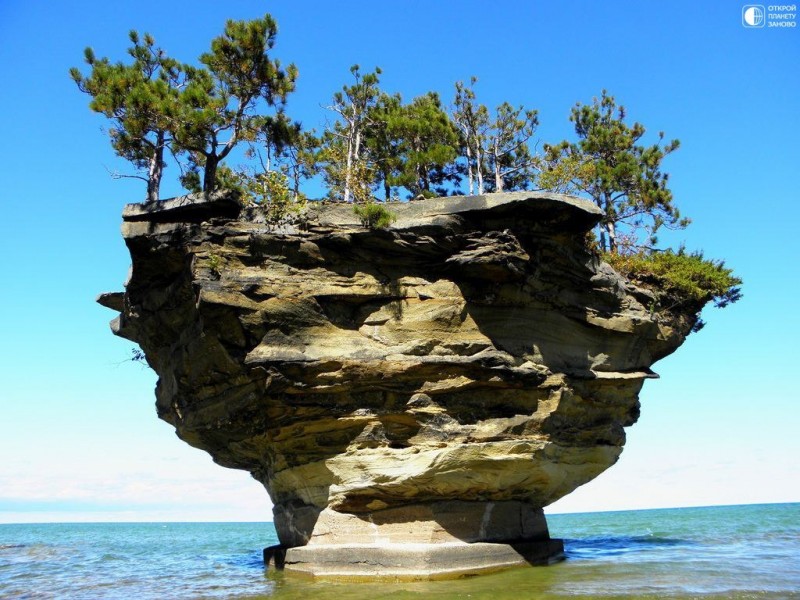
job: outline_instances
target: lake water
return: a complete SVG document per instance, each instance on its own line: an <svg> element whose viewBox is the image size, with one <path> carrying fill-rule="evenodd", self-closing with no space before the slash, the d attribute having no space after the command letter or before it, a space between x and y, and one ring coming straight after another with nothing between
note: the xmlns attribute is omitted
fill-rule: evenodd
<svg viewBox="0 0 800 600"><path fill-rule="evenodd" d="M20 599L49 598L115 598L133 600L185 598L292 599L469 599L698 598L800 598L800 504L780 504L594 513L547 516L552 536L564 538L567 560L549 567L527 567L496 574L443 582L348 584L310 581L264 570L261 548L278 542L272 523L0 524L0 597Z"/></svg>

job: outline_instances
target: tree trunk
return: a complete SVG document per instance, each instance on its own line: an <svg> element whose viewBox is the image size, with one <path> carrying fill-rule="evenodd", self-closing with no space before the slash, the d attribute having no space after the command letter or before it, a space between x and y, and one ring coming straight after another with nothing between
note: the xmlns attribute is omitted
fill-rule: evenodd
<svg viewBox="0 0 800 600"><path fill-rule="evenodd" d="M604 194L604 209L606 216L604 224L608 237L608 250L612 253L617 253L617 248L615 227L615 223L610 216L613 214L613 199L608 194ZM604 243L603 247L604 251L606 250Z"/></svg>
<svg viewBox="0 0 800 600"><path fill-rule="evenodd" d="M216 155L206 155L203 183L203 193L212 193L216 187L217 170L219 163L219 157Z"/></svg>
<svg viewBox="0 0 800 600"><path fill-rule="evenodd" d="M473 173L472 154L471 149L469 143L467 143L466 147L467 169L468 175L469 195L474 195L474 178Z"/></svg>
<svg viewBox="0 0 800 600"><path fill-rule="evenodd" d="M355 144L353 156L356 161L359 157L360 153L361 133L361 129L359 127L355 132Z"/></svg>
<svg viewBox="0 0 800 600"><path fill-rule="evenodd" d="M347 152L345 172L344 191L343 199L345 203L350 202L351 188L352 157L353 152L352 149L352 137L348 139L347 148Z"/></svg>
<svg viewBox="0 0 800 600"><path fill-rule="evenodd" d="M420 163L418 163L416 167L416 176L420 189L420 194L425 195L425 192L430 192L430 186L429 175L427 165ZM422 145L419 140L414 140L414 148L415 152L419 153Z"/></svg>
<svg viewBox="0 0 800 600"><path fill-rule="evenodd" d="M495 146L493 154L494 173L495 179L495 192L502 192L504 186L499 160L498 152L498 148Z"/></svg>
<svg viewBox="0 0 800 600"><path fill-rule="evenodd" d="M362 182L353 181L353 168L359 157L360 150L361 136L360 128L353 123L350 128L351 133L348 142L348 149L347 164L345 176L344 202L351 202L351 195L354 203L358 197L353 192L353 188Z"/></svg>
<svg viewBox="0 0 800 600"><path fill-rule="evenodd" d="M159 198L160 183L163 175L163 171L164 163L163 159L165 139L165 135L163 131L157 133L153 157L152 155L150 159L148 169L147 192L147 202L157 202Z"/></svg>
<svg viewBox="0 0 800 600"><path fill-rule="evenodd" d="M483 171L482 164L482 156L479 148L476 148L476 159L475 161L476 165L477 191L478 195L483 195L484 193Z"/></svg>
<svg viewBox="0 0 800 600"><path fill-rule="evenodd" d="M152 158L150 164L147 185L147 197L146 202L150 203L159 201L159 193L161 174L161 168L153 163L158 159Z"/></svg>
<svg viewBox="0 0 800 600"><path fill-rule="evenodd" d="M292 177L293 185L292 189L294 197L295 202L297 202L301 193L299 191L301 174L300 173L300 167L298 163L294 162L292 169Z"/></svg>
<svg viewBox="0 0 800 600"><path fill-rule="evenodd" d="M618 251L617 243L616 238L615 226L613 222L608 222L607 226L609 241L609 251L612 253L617 253Z"/></svg>

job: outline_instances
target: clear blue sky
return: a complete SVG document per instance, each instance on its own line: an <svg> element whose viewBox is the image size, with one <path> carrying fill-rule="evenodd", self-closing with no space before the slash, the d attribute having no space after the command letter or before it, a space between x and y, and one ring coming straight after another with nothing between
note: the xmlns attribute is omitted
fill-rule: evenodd
<svg viewBox="0 0 800 600"><path fill-rule="evenodd" d="M796 257L800 208L800 68L799 29L744 29L741 19L743 2L501 1L314 2L309 0L133 2L6 0L0 3L1 124L2 288L0 295L0 522L100 520L266 520L272 517L266 492L247 474L216 467L206 455L181 443L154 412L154 373L129 362L131 345L109 333L112 312L93 303L96 293L121 289L130 262L119 232L121 206L144 197L140 182L111 180L106 169L120 168L103 133L104 120L90 111L66 72L81 63L83 47L91 44L99 54L122 59L130 28L151 32L173 56L186 61L196 59L229 18L253 18L270 11L280 25L275 55L299 67L298 91L289 99L289 112L310 127L322 128L326 115L321 107L347 79L350 64L382 68L384 89L409 97L436 89L449 102L454 81L477 75L479 100L491 106L505 100L540 110L542 141L557 141L572 135L567 117L574 102L588 102L605 87L628 108L630 118L682 141L682 148L666 160L677 204L695 223L672 239L727 261L745 281L743 301L727 309L707 311L708 326L655 368L663 379L645 383L640 423L629 429L629 442L618 465L551 508L553 512L760 502L800 501L800 397L794 377L798 357L800 274Z"/></svg>

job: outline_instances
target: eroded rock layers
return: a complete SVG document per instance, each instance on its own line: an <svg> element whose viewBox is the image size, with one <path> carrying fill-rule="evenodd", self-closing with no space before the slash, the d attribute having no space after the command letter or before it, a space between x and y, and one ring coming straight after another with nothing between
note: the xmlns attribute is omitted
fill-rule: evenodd
<svg viewBox="0 0 800 600"><path fill-rule="evenodd" d="M248 470L267 488L275 506L275 523L283 545L459 541L476 542L545 539L548 533L540 510L615 464L625 441L624 427L635 423L639 413L638 394L652 363L678 348L693 324L691 318L652 313L653 297L633 286L587 249L586 236L601 215L589 202L551 194L517 193L420 201L391 206L399 218L387 231L362 228L349 206L331 205L312 209L303 223L275 231L228 198L182 198L152 206L130 205L122 229L134 263L124 294L105 294L100 302L120 311L114 332L139 344L157 375L158 416L175 426L180 439L206 451L222 466Z"/></svg>

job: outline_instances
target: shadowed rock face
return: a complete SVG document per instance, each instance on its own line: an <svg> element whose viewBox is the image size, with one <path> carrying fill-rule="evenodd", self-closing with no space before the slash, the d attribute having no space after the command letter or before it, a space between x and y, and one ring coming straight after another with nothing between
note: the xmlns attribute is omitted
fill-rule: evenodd
<svg viewBox="0 0 800 600"><path fill-rule="evenodd" d="M585 201L553 194L515 193L440 199L393 205L399 219L388 231L361 228L350 206L330 205L311 210L303 226L271 230L254 218L238 217L231 198L187 198L160 205L126 207L123 233L134 263L124 296L108 294L100 302L122 312L113 325L115 333L138 343L158 375L158 416L174 425L181 439L208 452L222 466L249 470L267 489L275 506L275 523L283 545L467 541L472 542L547 539L542 509L615 464L625 441L624 427L635 423L639 413L638 394L653 362L677 349L694 323L691 316L652 314L650 293L634 287L585 248L585 235L601 217L598 208Z"/></svg>

